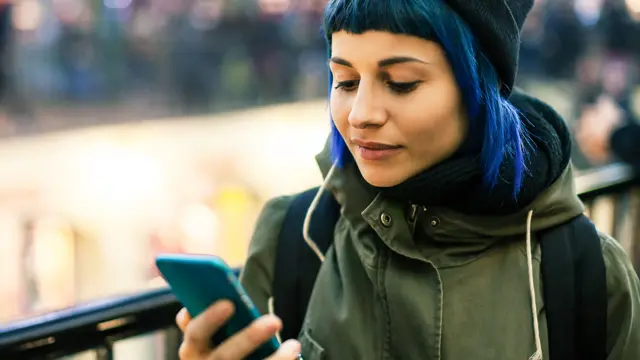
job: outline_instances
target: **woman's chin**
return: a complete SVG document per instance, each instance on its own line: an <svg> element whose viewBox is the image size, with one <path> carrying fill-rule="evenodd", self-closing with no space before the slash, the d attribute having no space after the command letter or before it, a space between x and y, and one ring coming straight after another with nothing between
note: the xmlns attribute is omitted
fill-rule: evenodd
<svg viewBox="0 0 640 360"><path fill-rule="evenodd" d="M392 187L400 184L405 181L408 177L402 175L400 172L394 171L374 169L361 169L361 173L365 181L372 186L381 188Z"/></svg>

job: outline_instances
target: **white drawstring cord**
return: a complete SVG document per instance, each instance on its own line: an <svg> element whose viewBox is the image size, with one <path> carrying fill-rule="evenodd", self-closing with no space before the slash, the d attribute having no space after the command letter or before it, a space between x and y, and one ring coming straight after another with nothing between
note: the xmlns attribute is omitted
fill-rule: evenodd
<svg viewBox="0 0 640 360"><path fill-rule="evenodd" d="M274 304L274 298L273 296L268 298L268 311L270 315L275 315ZM279 344L282 344L282 340L281 338L280 331L277 331L275 335L277 340Z"/></svg>
<svg viewBox="0 0 640 360"><path fill-rule="evenodd" d="M535 284L534 283L532 254L531 233L533 210L530 210L527 217L526 236L526 251L529 282L531 303L531 309L533 322L536 352L528 360L541 360L543 359L538 317L538 313L537 309Z"/></svg>
<svg viewBox="0 0 640 360"><path fill-rule="evenodd" d="M327 174L321 186L315 196L308 209L304 219L302 231L304 240L311 249L314 252L321 262L324 262L324 255L315 242L311 238L309 232L310 224L313 212L319 203L320 198L335 170L336 164L334 163ZM274 298L272 295L268 300L268 313L275 316L274 302ZM282 341L280 331L275 334L278 341L281 345Z"/></svg>
<svg viewBox="0 0 640 360"><path fill-rule="evenodd" d="M315 242L311 239L309 230L313 212L314 212L318 204L324 190L325 190L329 180L332 177L336 167L335 162L327 174L322 184L309 207L304 219L302 233L303 231L303 238L307 244L316 255L321 262L324 262L324 255Z"/></svg>

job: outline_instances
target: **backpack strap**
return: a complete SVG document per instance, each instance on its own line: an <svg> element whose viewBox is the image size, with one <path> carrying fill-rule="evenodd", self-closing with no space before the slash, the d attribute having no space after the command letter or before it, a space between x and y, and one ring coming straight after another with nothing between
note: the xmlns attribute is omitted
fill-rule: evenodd
<svg viewBox="0 0 640 360"><path fill-rule="evenodd" d="M566 223L539 233L542 255L541 271L548 329L550 360L605 360L607 356L607 297L606 270L599 235L593 223L583 214Z"/></svg>
<svg viewBox="0 0 640 360"><path fill-rule="evenodd" d="M286 214L280 233L276 252L274 278L272 286L275 313L280 317L283 323L283 327L280 333L282 340L297 338L301 330L309 301L321 263L317 256L305 242L302 231L305 217L313 199L320 189L316 187L295 196ZM333 241L334 229L340 214L340 206L330 192L324 190L313 214L313 218L310 225L310 236L322 252L326 253Z"/></svg>

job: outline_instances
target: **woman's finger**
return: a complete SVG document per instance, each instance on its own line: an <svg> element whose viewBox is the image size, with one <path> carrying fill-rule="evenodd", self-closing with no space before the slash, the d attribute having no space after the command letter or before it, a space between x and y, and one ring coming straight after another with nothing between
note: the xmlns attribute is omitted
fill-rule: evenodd
<svg viewBox="0 0 640 360"><path fill-rule="evenodd" d="M297 360L300 358L301 346L299 342L295 340L288 340L283 343L275 354L265 360Z"/></svg>
<svg viewBox="0 0 640 360"><path fill-rule="evenodd" d="M211 359L243 359L255 351L260 346L266 342L277 333L281 327L281 320L272 315L265 315L256 320L243 330L235 334L216 348L212 354Z"/></svg>
<svg viewBox="0 0 640 360"><path fill-rule="evenodd" d="M206 351L210 346L211 340L216 331L230 318L234 311L233 304L229 301L224 300L217 302L202 313L189 322L184 332L184 345L194 351L199 352Z"/></svg>
<svg viewBox="0 0 640 360"><path fill-rule="evenodd" d="M188 324L191 320L191 317L186 308L182 308L178 313L176 316L176 323L180 330L183 332L185 331Z"/></svg>

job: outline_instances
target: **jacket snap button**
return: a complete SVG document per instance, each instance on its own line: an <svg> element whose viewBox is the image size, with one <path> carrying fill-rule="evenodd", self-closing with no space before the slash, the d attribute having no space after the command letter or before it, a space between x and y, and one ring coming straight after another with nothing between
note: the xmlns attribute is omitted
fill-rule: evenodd
<svg viewBox="0 0 640 360"><path fill-rule="evenodd" d="M430 225L433 227L435 227L439 225L440 223L440 219L436 217L432 217L430 221Z"/></svg>
<svg viewBox="0 0 640 360"><path fill-rule="evenodd" d="M392 223L392 217L387 213L382 213L380 216L380 220L383 226L388 227L390 227Z"/></svg>

